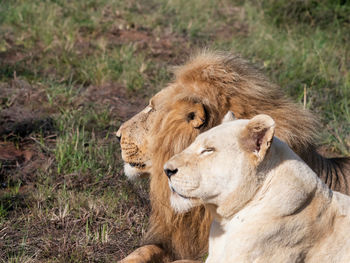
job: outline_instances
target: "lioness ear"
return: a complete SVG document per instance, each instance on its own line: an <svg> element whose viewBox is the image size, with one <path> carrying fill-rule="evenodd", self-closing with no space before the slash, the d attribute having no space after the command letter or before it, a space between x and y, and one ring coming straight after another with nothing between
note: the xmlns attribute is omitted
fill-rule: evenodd
<svg viewBox="0 0 350 263"><path fill-rule="evenodd" d="M205 106L200 103L194 103L192 107L191 106L191 110L187 115L187 119L189 123L191 123L194 128L198 129L205 123L206 119L206 112L204 107Z"/></svg>
<svg viewBox="0 0 350 263"><path fill-rule="evenodd" d="M267 115L262 114L256 116L249 121L245 128L241 133L240 138L240 144L243 150L250 154L251 154L253 162L257 165L264 159L267 152L272 142L274 134L275 126L275 122L271 117Z"/></svg>
<svg viewBox="0 0 350 263"><path fill-rule="evenodd" d="M232 111L228 111L222 120L221 124L222 123L228 122L236 120L236 118L233 112Z"/></svg>

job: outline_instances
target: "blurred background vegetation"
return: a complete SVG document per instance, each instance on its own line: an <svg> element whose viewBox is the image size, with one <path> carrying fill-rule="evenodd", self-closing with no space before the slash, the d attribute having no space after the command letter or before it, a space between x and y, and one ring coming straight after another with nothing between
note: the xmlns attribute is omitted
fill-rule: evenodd
<svg viewBox="0 0 350 263"><path fill-rule="evenodd" d="M123 175L119 146L113 134L122 122L144 107L151 96L165 85L172 77L168 70L169 66L181 64L192 52L205 47L239 53L256 64L295 101L302 103L305 88L307 92L306 107L318 115L323 125L320 131L320 141L323 151L329 154L350 155L350 2L345 0L249 0L245 1L213 0L146 0L142 1L98 0L31 0L0 0L0 258L1 262L109 262L118 260L136 247L146 226L149 209L147 193L147 182L129 183Z"/></svg>

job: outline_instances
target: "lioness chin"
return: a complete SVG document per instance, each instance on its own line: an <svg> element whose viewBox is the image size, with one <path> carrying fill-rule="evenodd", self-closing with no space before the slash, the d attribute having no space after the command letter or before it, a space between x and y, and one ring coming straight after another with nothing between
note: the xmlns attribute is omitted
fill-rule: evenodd
<svg viewBox="0 0 350 263"><path fill-rule="evenodd" d="M213 216L214 220L211 226L209 240L209 256L205 262L350 262L350 240L348 234L350 230L350 197L337 192L332 192L302 160L291 150L287 144L274 137L275 123L269 115L258 115L250 120L233 120L231 112L224 117L224 123L198 136L188 148L171 158L163 167L168 178L171 191L171 205L179 212L184 212L193 207L203 204L207 207Z"/></svg>

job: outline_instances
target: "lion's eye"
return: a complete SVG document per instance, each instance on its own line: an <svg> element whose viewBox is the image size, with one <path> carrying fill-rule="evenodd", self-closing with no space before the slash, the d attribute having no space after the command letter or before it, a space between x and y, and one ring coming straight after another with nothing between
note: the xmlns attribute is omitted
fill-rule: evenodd
<svg viewBox="0 0 350 263"><path fill-rule="evenodd" d="M203 149L200 153L201 155L206 154L208 154L213 152L216 150L212 147L207 148Z"/></svg>

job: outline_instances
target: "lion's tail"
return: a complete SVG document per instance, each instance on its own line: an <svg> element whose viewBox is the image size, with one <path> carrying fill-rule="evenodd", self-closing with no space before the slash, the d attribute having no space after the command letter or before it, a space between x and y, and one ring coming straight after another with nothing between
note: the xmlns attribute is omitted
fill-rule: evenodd
<svg viewBox="0 0 350 263"><path fill-rule="evenodd" d="M321 155L315 151L307 157L308 161L307 162L316 173L322 180L326 184L333 190L341 192L350 195L350 157L325 158Z"/></svg>

